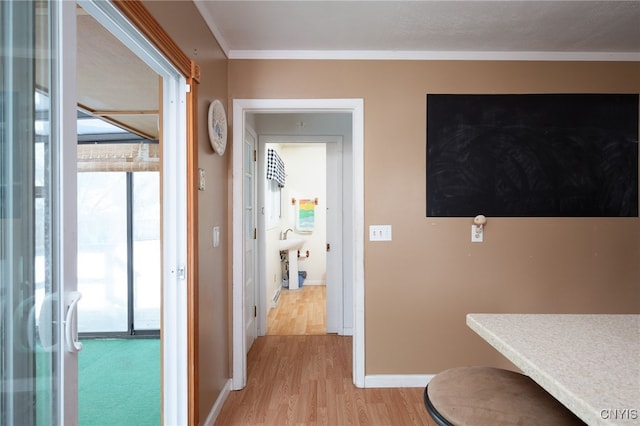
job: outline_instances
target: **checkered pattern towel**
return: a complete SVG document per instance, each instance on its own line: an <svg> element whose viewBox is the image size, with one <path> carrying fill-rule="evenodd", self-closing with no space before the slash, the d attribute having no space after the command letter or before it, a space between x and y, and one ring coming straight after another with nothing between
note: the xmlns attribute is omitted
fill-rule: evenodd
<svg viewBox="0 0 640 426"><path fill-rule="evenodd" d="M283 188L285 184L285 168L284 163L278 154L274 149L268 149L267 154L267 167L266 178L277 182L279 188Z"/></svg>

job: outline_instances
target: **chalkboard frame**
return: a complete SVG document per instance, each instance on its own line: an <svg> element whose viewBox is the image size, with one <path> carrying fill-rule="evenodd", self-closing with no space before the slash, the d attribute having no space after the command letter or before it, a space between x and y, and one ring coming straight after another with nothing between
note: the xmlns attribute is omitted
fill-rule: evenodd
<svg viewBox="0 0 640 426"><path fill-rule="evenodd" d="M426 187L426 217L472 217L478 214L496 217L638 217L638 163L639 95L635 94L427 94Z"/></svg>

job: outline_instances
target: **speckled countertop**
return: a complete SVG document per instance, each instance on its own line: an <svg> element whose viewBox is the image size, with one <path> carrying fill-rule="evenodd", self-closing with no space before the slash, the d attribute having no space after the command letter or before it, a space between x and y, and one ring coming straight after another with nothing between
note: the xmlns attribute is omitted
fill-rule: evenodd
<svg viewBox="0 0 640 426"><path fill-rule="evenodd" d="M467 314L467 325L589 425L640 424L640 315L585 315L563 314Z"/></svg>

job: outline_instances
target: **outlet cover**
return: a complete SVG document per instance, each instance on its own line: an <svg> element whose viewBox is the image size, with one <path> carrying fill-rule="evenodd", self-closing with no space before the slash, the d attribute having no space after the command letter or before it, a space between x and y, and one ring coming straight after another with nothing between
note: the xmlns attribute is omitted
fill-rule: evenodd
<svg viewBox="0 0 640 426"><path fill-rule="evenodd" d="M471 241L474 242L483 242L483 236L484 230L482 227L476 230L477 226L472 224L471 227Z"/></svg>

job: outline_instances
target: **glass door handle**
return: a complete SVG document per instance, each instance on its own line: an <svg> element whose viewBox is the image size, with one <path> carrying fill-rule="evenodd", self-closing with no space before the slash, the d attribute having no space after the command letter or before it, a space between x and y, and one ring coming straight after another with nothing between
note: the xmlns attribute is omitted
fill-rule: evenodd
<svg viewBox="0 0 640 426"><path fill-rule="evenodd" d="M77 291L67 292L68 306L65 319L65 335L66 347L68 352L79 352L82 348L82 343L79 342L77 338L77 324L74 320L77 316L77 305L82 296L80 292Z"/></svg>
<svg viewBox="0 0 640 426"><path fill-rule="evenodd" d="M55 351L57 347L56 340L54 332L55 324L53 323L55 315L54 314L54 310L57 305L58 297L51 294L47 294L44 299L40 308L38 320L38 336L44 351L49 352Z"/></svg>

